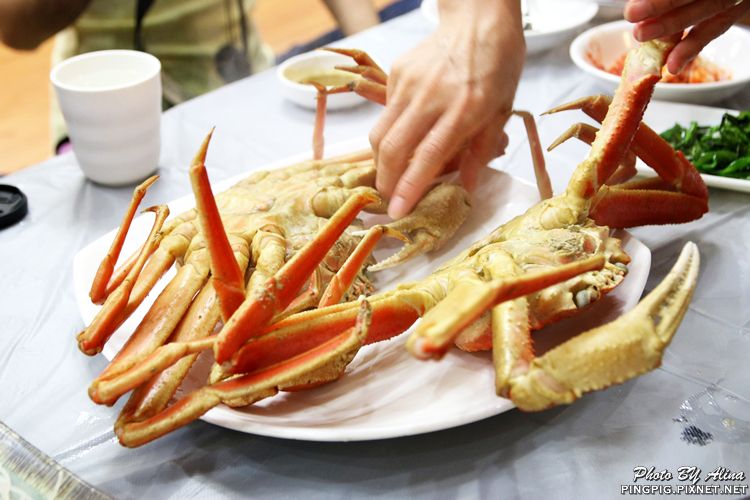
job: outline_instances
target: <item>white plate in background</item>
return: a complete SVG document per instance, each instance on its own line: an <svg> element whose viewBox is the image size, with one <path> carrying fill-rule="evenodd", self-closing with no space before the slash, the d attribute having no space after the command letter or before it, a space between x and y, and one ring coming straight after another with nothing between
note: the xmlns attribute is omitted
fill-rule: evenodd
<svg viewBox="0 0 750 500"><path fill-rule="evenodd" d="M248 433L284 438L315 441L351 441L389 438L419 434L463 425L505 412L513 408L511 401L496 396L490 353L468 354L453 348L441 361L419 361L408 354L404 346L406 334L391 340L363 347L340 380L312 390L281 394L242 409L234 409L221 405L207 412L201 419L220 426ZM529 183L492 169L485 169L473 198L472 216L453 238L453 242L441 251L414 259L406 265L377 274L375 284L380 291L394 288L396 284L421 278L481 237L538 201L537 189ZM647 247L623 230L624 249L633 257L627 277L619 287L583 314L552 325L537 333L540 345L608 322L634 307L641 295L649 273L651 254ZM88 299L88 290L99 262L108 249L116 228L78 252L74 260L75 296L83 320L89 324L98 310ZM104 348L103 355L110 360L137 325L154 299L173 275L172 271L159 282L146 300L113 336ZM134 221L123 255L128 255L147 237L153 217L141 216ZM366 138L329 147L326 153L333 155L359 150L369 145ZM195 204L190 194L168 204L174 215L190 208ZM262 168L267 169L279 168L310 157L305 155L285 159ZM244 174L216 184L216 191L225 189L248 174ZM183 388L190 391L198 386L197 382L189 377ZM394 247L376 252L378 258L394 251ZM367 225L370 216L365 214L363 218ZM81 363L87 363L87 357L81 356Z"/></svg>
<svg viewBox="0 0 750 500"><path fill-rule="evenodd" d="M590 0L527 0L530 15L531 29L525 31L527 54L531 55L543 52L559 45L573 35L575 31L583 27L596 16L599 8L598 4ZM421 7L422 13L432 24L437 25L439 21L439 13L437 0L423 0Z"/></svg>
<svg viewBox="0 0 750 500"><path fill-rule="evenodd" d="M750 81L750 59L747 55L750 51L750 30L734 26L725 33L708 44L701 53L702 57L730 73L732 79L716 82L683 84L673 83L657 83L654 92L654 98L665 100L698 104L709 104L729 97L747 86ZM594 27L577 36L570 47L570 56L575 64L611 92L618 86L620 77L600 69L590 62L588 55L596 56L604 67L609 67L628 50L637 44L632 35L632 24L623 20L609 23Z"/></svg>

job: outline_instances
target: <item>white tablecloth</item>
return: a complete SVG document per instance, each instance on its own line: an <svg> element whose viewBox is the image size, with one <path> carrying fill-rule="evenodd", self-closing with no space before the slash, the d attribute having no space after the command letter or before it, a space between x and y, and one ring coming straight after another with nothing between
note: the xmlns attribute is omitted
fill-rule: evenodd
<svg viewBox="0 0 750 500"><path fill-rule="evenodd" d="M711 189L710 213L694 223L666 228L638 228L633 232L652 249L653 261L647 291L664 276L685 240L697 241L703 258L700 282L690 309L659 369L619 386L586 396L574 405L532 415L513 411L469 425L414 437L359 443L321 443L292 441L248 435L197 422L136 451L120 447L112 431L116 410L91 404L85 390L105 365L105 359L81 356L73 336L84 327L73 297L72 260L78 250L118 224L132 192L130 188L112 189L86 182L72 155L63 155L1 180L19 186L30 198L30 214L23 222L0 233L0 419L37 447L104 492L123 498L176 498L230 496L297 498L350 498L356 496L443 498L598 498L619 495L621 484L632 484L633 468L640 465L671 469L693 465L707 472L721 466L750 474L750 387L747 366L750 344L750 195ZM187 103L164 114L161 180L150 190L150 200L170 200L190 192L186 167L205 133L213 125L218 126L211 149L211 177L218 180L309 149L313 113L281 100L273 71L268 71ZM601 91L570 63L565 45L528 61L515 104L537 114L557 103ZM429 33L430 25L416 12L355 36L342 44L365 49L387 65ZM369 104L329 115L326 138L331 143L366 135L381 109ZM510 152L495 165L531 181L530 160L520 125L512 123ZM563 186L573 165L551 167L556 190ZM723 106L750 109L750 89ZM713 437L697 444L684 429L692 425ZM552 138L544 118L539 124L545 144Z"/></svg>

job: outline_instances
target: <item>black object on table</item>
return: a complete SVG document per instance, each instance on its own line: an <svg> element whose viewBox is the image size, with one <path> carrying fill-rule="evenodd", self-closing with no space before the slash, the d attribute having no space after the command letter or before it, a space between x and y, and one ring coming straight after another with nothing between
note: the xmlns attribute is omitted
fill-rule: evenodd
<svg viewBox="0 0 750 500"><path fill-rule="evenodd" d="M28 214L28 202L24 193L19 189L13 186L0 184L0 230L12 225L23 219Z"/></svg>

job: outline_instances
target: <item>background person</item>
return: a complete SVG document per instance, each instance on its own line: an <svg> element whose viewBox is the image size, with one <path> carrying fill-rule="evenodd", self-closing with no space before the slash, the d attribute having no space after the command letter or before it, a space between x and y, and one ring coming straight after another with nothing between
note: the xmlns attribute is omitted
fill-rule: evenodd
<svg viewBox="0 0 750 500"><path fill-rule="evenodd" d="M272 52L262 41L250 15L256 0L0 0L0 40L11 48L30 50L57 33L52 56L52 65L71 56L97 50L139 48L154 55L161 60L164 102L169 106L185 101L232 81L272 66L275 61ZM378 23L378 16L370 0L324 0L344 34L348 35ZM52 104L52 136L54 144L59 145L66 139L64 123L54 98Z"/></svg>

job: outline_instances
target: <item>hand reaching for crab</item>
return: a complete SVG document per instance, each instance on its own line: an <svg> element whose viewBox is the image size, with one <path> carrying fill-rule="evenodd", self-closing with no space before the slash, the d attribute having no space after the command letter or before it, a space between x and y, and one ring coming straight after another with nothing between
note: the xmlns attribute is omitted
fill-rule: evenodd
<svg viewBox="0 0 750 500"><path fill-rule="evenodd" d="M628 0L624 10L624 15L627 20L636 24L634 31L635 38L642 42L682 32L690 27L688 35L674 48L667 61L667 68L671 74L675 74L682 70L711 41L719 36L750 11L750 1L744 0Z"/></svg>
<svg viewBox="0 0 750 500"><path fill-rule="evenodd" d="M507 141L503 128L509 114L524 61L524 42L519 2L515 0L502 0L497 2L440 0L441 25L428 39L396 61L388 80L386 109L370 134L370 140L377 159L377 189L391 199L388 211L393 218L401 217L410 211L435 178L445 171L459 169L463 184L470 190L475 183L479 170L491 160L504 152Z"/></svg>

